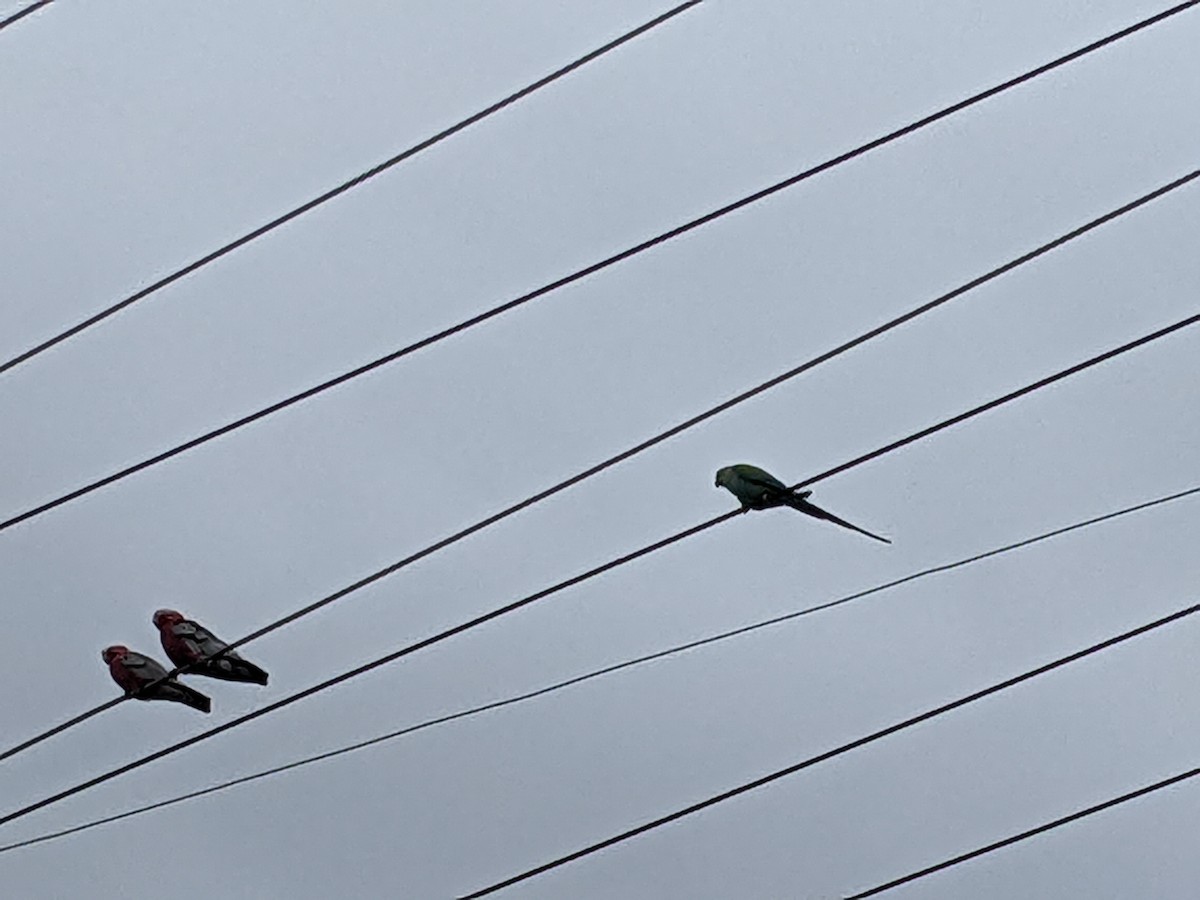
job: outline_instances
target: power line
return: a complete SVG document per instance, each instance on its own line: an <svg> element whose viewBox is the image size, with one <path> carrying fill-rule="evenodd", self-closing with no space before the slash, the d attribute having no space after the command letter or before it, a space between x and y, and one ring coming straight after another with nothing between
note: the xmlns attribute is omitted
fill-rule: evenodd
<svg viewBox="0 0 1200 900"><path fill-rule="evenodd" d="M1200 768L1194 768L1103 802L985 846L851 896L845 900L857 900L878 894L890 889L1019 842L1108 809L1166 788L1200 775Z"/></svg>
<svg viewBox="0 0 1200 900"><path fill-rule="evenodd" d="M122 695L113 698L44 731L0 753L0 762L20 753L97 715L129 699L128 695Z"/></svg>
<svg viewBox="0 0 1200 900"><path fill-rule="evenodd" d="M41 8L50 4L54 0L37 0L4 19L0 21L0 30L4 29Z"/></svg>
<svg viewBox="0 0 1200 900"><path fill-rule="evenodd" d="M1040 666L906 719L887 727L721 793L526 871L466 895L459 900L470 900L488 895L594 853L775 781L997 693L1159 628L1169 625L1200 611L1200 604L1196 604Z"/></svg>
<svg viewBox="0 0 1200 900"><path fill-rule="evenodd" d="M681 644L594 670L538 689L433 718L375 737L226 781L164 800L0 847L0 853L50 841L156 810L337 757L434 727L527 701L627 669L748 634L855 601L917 580L963 567L1099 524L1200 493L1200 485L1049 531L952 562L927 568L903 577L830 601Z"/></svg>
<svg viewBox="0 0 1200 900"><path fill-rule="evenodd" d="M833 467L794 485L788 490L795 490L854 467L928 436L939 431L1040 389L1070 376L1197 323L1200 319L1200 313L1185 318L1154 332L1093 357L967 411L922 430L899 439L889 444L840 465Z"/></svg>
<svg viewBox="0 0 1200 900"><path fill-rule="evenodd" d="M575 585L709 529L745 512L743 507L722 514L602 564L587 571L414 643L251 712L17 810L0 818L2 825L183 749L329 688L525 607ZM836 472L841 472L967 420L1057 381L1169 335L1200 320L1197 314L1098 355L1025 387L921 430L916 436L905 438L806 480L802 484L812 484ZM358 583L363 584L382 575L377 573ZM270 630L276 626L260 629L260 634Z"/></svg>
<svg viewBox="0 0 1200 900"><path fill-rule="evenodd" d="M353 678L536 602L551 595L720 524L744 512L736 509L691 527L554 585L443 631L239 717L153 753L0 818L1 825L195 744Z"/></svg>
<svg viewBox="0 0 1200 900"><path fill-rule="evenodd" d="M231 647L241 646L412 564L550 497L760 394L790 380L946 303L1107 223L1195 180L1200 174L1197 169L1055 238L943 294L710 408L545 489L436 542L346 588L313 603L233 643ZM0 524L1 530L150 465L184 449L189 445L178 448ZM127 698L117 697L0 753L0 762L108 709ZM176 669L171 676L181 674L185 669Z"/></svg>
<svg viewBox="0 0 1200 900"><path fill-rule="evenodd" d="M922 430L904 437L852 460L826 470L794 485L789 490L806 486L864 463L992 409L1040 389L1151 342L1197 323L1200 319L1200 313L1185 318L1170 325L1072 366Z"/></svg>
<svg viewBox="0 0 1200 900"><path fill-rule="evenodd" d="M1200 169L1196 169L1029 251L950 291L943 294L853 338L830 350L712 407L582 472L455 535L452 540L457 540L563 490L747 400L894 329L940 306L1093 230L1192 182L1200 176ZM0 531L8 529L195 448L281 409L292 401L286 400L220 427L1 521Z"/></svg>
<svg viewBox="0 0 1200 900"><path fill-rule="evenodd" d="M872 451L802 481L796 487L810 485L924 438L1120 355L1167 336L1200 321L1200 314L1196 314L1084 361ZM279 619L230 644L226 650L235 649L387 576L440 546L436 545L382 569L303 608ZM31 747L129 698L118 697L11 748L0 756L1 761ZM619 565L719 523L744 509L716 518L619 560L614 565ZM546 595L607 570L613 566L606 564L587 574L504 608L500 614L510 612ZM383 660L390 661L427 644L422 643ZM450 629L429 642L435 642L458 633L459 629ZM186 672L190 668L185 666L168 673L167 678ZM495 616L489 615L469 624L470 628ZM283 705L305 695L303 692L279 703ZM252 718L274 707L270 707L249 716ZM441 545L452 541L454 537L442 540ZM223 730L223 726L205 735ZM341 680L341 675L328 684ZM378 662L362 670L373 668ZM0 825L8 820L0 818Z"/></svg>
<svg viewBox="0 0 1200 900"><path fill-rule="evenodd" d="M410 354L661 244L721 217L765 198L1043 74L1196 5L1200 0L1190 0L999 84L969 97L860 146L600 261L427 337L260 409L0 522L1 531L188 451L397 360ZM46 343L0 366L0 373L52 345ZM98 320L91 319L52 340L57 342ZM903 317L862 338L868 339L908 319ZM211 255L168 278L180 277L216 255ZM126 305L158 287L153 286L121 302ZM914 310L907 318L921 314ZM679 430L691 426L686 422Z"/></svg>
<svg viewBox="0 0 1200 900"><path fill-rule="evenodd" d="M675 7L480 111L348 180L190 263L1 364L0 374L26 362L64 341L86 330L188 275L382 173L389 169L516 102L699 4L704 0L688 0Z"/></svg>

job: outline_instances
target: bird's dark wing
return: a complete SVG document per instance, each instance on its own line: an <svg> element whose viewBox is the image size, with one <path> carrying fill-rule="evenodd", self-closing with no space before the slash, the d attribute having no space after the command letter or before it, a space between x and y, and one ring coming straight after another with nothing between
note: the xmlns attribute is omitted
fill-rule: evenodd
<svg viewBox="0 0 1200 900"><path fill-rule="evenodd" d="M131 651L123 657L123 665L138 678L146 682L164 678L167 674L167 670L155 660L142 654Z"/></svg>
<svg viewBox="0 0 1200 900"><path fill-rule="evenodd" d="M801 512L816 518L828 521L878 541L890 544L890 540L852 524L804 499L793 495L794 499L788 502L789 506Z"/></svg>
<svg viewBox="0 0 1200 900"><path fill-rule="evenodd" d="M784 502L783 498L787 491L787 487L769 475L765 477L750 475L740 474L740 478L746 483L762 489L764 498L776 503Z"/></svg>
<svg viewBox="0 0 1200 900"><path fill-rule="evenodd" d="M786 486L765 472L760 475L742 472L737 472L738 476L746 482L767 488L777 491L786 490Z"/></svg>
<svg viewBox="0 0 1200 900"><path fill-rule="evenodd" d="M213 656L227 649L228 645L203 626L198 623L189 620L189 624L193 625L194 629L193 638L197 643L204 656ZM238 655L230 651L227 656L235 657Z"/></svg>

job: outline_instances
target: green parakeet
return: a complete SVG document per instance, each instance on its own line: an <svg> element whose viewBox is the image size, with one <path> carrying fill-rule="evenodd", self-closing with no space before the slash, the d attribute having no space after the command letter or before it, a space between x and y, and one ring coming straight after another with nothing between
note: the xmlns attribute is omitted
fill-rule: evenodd
<svg viewBox="0 0 1200 900"><path fill-rule="evenodd" d="M737 464L720 468L716 474L715 486L726 488L737 498L744 508L758 510L786 506L808 515L834 523L884 543L891 543L890 540L860 528L822 509L809 501L812 491L792 491L783 483L762 469L748 464Z"/></svg>

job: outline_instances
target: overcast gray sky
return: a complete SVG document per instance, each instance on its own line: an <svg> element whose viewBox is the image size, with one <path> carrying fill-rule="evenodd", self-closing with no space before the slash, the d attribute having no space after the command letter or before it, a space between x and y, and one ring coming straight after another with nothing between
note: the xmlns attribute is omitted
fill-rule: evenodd
<svg viewBox="0 0 1200 900"><path fill-rule="evenodd" d="M0 714L5 746L116 694L98 652L114 640L158 654L150 612L174 605L231 640L1196 167L1200 158L1200 12L1189 12L1058 72L310 402L0 535ZM1008 3L708 1L665 27L0 378L1 518L544 283L1161 9L1166 0L1012 0ZM482 885L1196 601L1198 500L1187 500L869 600L256 784L0 858L5 896L226 898L447 897ZM6 358L259 223L467 115L670 6L663 2L58 2L0 34L0 358ZM749 516L0 829L5 844L837 596L921 568L1198 483L1200 335L1188 331L820 485L814 500L896 541L890 548L783 510ZM730 508L711 480L718 465L750 460L793 482L1198 309L1200 185L1180 191L922 319L245 649L273 674L269 689L206 682L215 714L130 702L0 766L4 812ZM521 898L826 898L860 888L1197 764L1200 622L1190 620L510 890ZM1200 786L1183 786L895 892L908 898L1195 897Z"/></svg>

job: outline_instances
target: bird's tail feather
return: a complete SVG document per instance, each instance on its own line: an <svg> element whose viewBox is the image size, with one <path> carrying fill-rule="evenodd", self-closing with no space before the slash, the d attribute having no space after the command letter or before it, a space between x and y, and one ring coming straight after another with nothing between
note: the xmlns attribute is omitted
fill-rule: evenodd
<svg viewBox="0 0 1200 900"><path fill-rule="evenodd" d="M186 685L171 681L158 686L152 699L162 699L181 703L207 714L211 711L211 699L204 694Z"/></svg>
<svg viewBox="0 0 1200 900"><path fill-rule="evenodd" d="M240 680L247 682L265 686L267 685L269 677L267 672L261 668L251 663L244 660L238 660L235 670L242 676Z"/></svg>
<svg viewBox="0 0 1200 900"><path fill-rule="evenodd" d="M201 668L194 673L228 681L267 685L269 676L265 670L239 657L228 656L210 660Z"/></svg>
<svg viewBox="0 0 1200 900"><path fill-rule="evenodd" d="M788 494L784 502L793 509L816 518L828 521L878 541L890 544L890 539L875 534L838 517L808 501L807 497L812 493L810 492Z"/></svg>

